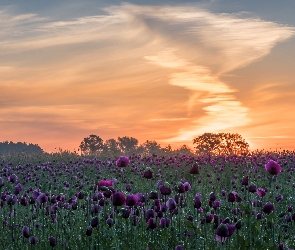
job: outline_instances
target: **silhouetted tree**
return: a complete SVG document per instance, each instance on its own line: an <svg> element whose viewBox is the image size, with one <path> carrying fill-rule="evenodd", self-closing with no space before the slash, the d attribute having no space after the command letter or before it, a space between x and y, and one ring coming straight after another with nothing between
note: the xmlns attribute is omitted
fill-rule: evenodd
<svg viewBox="0 0 295 250"><path fill-rule="evenodd" d="M15 143L11 141L10 142L6 141L2 142L0 142L0 154L18 153L37 154L41 154L45 152L43 150L39 145L30 143L28 145L25 141L24 143L20 142Z"/></svg>
<svg viewBox="0 0 295 250"><path fill-rule="evenodd" d="M84 155L98 154L102 152L104 144L103 145L103 140L98 136L93 134L83 140L80 144L79 148L81 149L81 153Z"/></svg>
<svg viewBox="0 0 295 250"><path fill-rule="evenodd" d="M147 140L143 145L143 146L145 149L145 153L149 155L154 154L161 154L165 152L166 151L162 148L161 148L160 144L159 144L155 141L151 141Z"/></svg>
<svg viewBox="0 0 295 250"><path fill-rule="evenodd" d="M119 147L119 142L117 140L113 139L110 139L106 140L103 146L103 148L102 155L111 157L118 156L122 153Z"/></svg>
<svg viewBox="0 0 295 250"><path fill-rule="evenodd" d="M118 145L120 149L123 153L127 155L132 153L136 151L138 145L138 141L137 139L132 137L125 136L123 137L118 137Z"/></svg>
<svg viewBox="0 0 295 250"><path fill-rule="evenodd" d="M192 149L191 149L186 145L182 145L181 147L175 150L174 149L174 153L176 153L184 155L192 155L193 153Z"/></svg>
<svg viewBox="0 0 295 250"><path fill-rule="evenodd" d="M193 142L196 153L210 153L216 155L221 155L225 154L226 155L234 154L239 155L244 154L249 152L249 144L243 139L241 135L237 134L225 133L204 133L204 134L193 139Z"/></svg>

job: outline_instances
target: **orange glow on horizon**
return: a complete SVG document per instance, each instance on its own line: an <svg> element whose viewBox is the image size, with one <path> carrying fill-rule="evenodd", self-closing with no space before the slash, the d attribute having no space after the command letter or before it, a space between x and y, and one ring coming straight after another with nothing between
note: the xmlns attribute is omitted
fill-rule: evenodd
<svg viewBox="0 0 295 250"><path fill-rule="evenodd" d="M160 6L140 5L126 3L105 8L95 15L82 14L78 17L66 18L30 13L17 14L13 8L5 8L0 14L0 27L10 27L0 32L0 134L0 141L36 143L49 153L59 148L72 151L77 150L82 140L91 134L96 134L104 140L126 136L131 136L143 143L147 140L154 140L163 146L170 144L175 149L185 144L193 150L192 139L206 132L239 133L250 145L250 149L284 149L295 150L295 111L295 71L290 65L295 65L295 60L289 51L294 51L295 28L275 22L259 19L249 13L242 16L235 13L222 14L213 12L197 5Z"/></svg>

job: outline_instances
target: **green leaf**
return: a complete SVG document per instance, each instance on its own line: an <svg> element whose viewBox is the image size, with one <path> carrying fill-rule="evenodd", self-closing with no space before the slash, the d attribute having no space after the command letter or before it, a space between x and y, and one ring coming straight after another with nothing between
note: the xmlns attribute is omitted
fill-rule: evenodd
<svg viewBox="0 0 295 250"><path fill-rule="evenodd" d="M259 220L257 220L255 224L255 227L257 231L260 231L261 227L261 221Z"/></svg>

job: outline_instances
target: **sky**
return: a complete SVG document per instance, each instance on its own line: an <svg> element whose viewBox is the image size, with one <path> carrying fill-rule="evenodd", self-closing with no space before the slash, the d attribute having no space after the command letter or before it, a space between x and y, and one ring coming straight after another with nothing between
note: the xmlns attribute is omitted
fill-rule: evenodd
<svg viewBox="0 0 295 250"><path fill-rule="evenodd" d="M192 139L206 132L238 133L248 142L252 150L258 149L273 150L280 149L295 150L295 19L294 14L295 0L247 0L175 1L135 0L126 2L110 0L96 1L92 0L10 1L0 0L0 141L24 142L37 144L47 152L54 152L59 148L72 151L77 150L83 138L95 133L104 140L126 136L136 137L141 144L147 140L156 140L162 147L171 144L173 149L185 144L193 148Z"/></svg>

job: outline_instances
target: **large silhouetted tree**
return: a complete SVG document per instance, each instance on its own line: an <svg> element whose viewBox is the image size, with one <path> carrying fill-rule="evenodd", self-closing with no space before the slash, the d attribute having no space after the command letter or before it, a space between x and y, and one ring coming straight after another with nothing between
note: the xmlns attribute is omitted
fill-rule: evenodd
<svg viewBox="0 0 295 250"><path fill-rule="evenodd" d="M145 150L145 153L149 155L154 154L161 154L165 152L165 149L161 148L160 144L159 144L155 141L151 141L147 140L144 144L143 142L143 146Z"/></svg>
<svg viewBox="0 0 295 250"><path fill-rule="evenodd" d="M130 154L136 151L136 150L138 146L138 141L137 139L132 137L125 136L123 137L118 137L118 145L121 151L125 154Z"/></svg>
<svg viewBox="0 0 295 250"><path fill-rule="evenodd" d="M98 154L102 152L104 144L103 145L103 140L98 136L93 134L86 138L84 138L84 139L81 143L79 147L81 149L81 153L84 155Z"/></svg>
<svg viewBox="0 0 295 250"><path fill-rule="evenodd" d="M119 142L117 140L113 139L109 139L107 140L106 140L103 147L103 152L101 153L105 156L111 156L109 157L119 156L121 153L121 151L119 147Z"/></svg>
<svg viewBox="0 0 295 250"><path fill-rule="evenodd" d="M204 134L193 139L193 142L196 153L210 153L216 155L223 155L223 154L227 155L234 154L239 155L243 154L248 153L249 149L249 144L243 139L241 135L237 134L225 133L204 133Z"/></svg>

